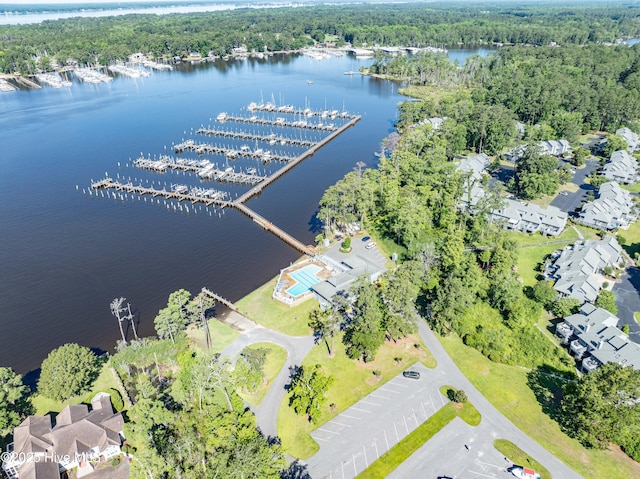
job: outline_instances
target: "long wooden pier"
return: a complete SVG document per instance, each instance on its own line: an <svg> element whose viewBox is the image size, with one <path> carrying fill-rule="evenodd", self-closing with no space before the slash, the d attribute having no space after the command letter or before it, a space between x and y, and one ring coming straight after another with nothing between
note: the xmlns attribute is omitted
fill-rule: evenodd
<svg viewBox="0 0 640 479"><path fill-rule="evenodd" d="M302 253L314 257L318 252L313 246L305 245L245 205L246 201L260 193L268 186L306 158L310 157L323 147L349 128L353 126L362 118L357 114L340 127L332 130L331 134L311 146L308 150L296 157L291 159L282 167L266 178L262 177L260 182L235 200L226 200L226 192L194 187L190 189L185 185L171 185L171 189L156 189L151 187L133 184L130 180L126 183L107 177L99 181L91 183L91 189L96 190L101 189L118 191L141 195L148 195L153 198L160 197L170 200L183 201L188 201L194 204L200 203L207 206L234 207L249 217L256 223ZM211 171L216 170L211 163L206 160L187 160L179 161L167 156L161 161L142 158L138 158L139 166L152 168L157 171L163 171L167 168L172 168L202 172L203 168L209 167ZM214 293L204 289L202 290L226 306L236 310L235 305ZM190 145L195 145L192 139Z"/></svg>
<svg viewBox="0 0 640 479"><path fill-rule="evenodd" d="M245 214L249 217L256 223L300 252L307 255L312 256L316 255L317 251L314 247L305 245L301 242L278 227L242 203L235 201L234 205L237 209Z"/></svg>
<svg viewBox="0 0 640 479"><path fill-rule="evenodd" d="M237 313L238 309L237 306L232 302L228 300L221 296L220 296L206 288L202 287L202 292L225 306L231 310L236 311Z"/></svg>

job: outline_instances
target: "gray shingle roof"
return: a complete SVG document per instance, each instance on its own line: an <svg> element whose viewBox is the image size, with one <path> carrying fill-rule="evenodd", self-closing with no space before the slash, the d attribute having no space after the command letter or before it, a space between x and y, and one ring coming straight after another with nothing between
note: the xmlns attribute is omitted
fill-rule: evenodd
<svg viewBox="0 0 640 479"><path fill-rule="evenodd" d="M602 171L603 176L610 180L625 184L629 184L638 181L638 161L626 151L620 150L612 153L610 158L603 168Z"/></svg>
<svg viewBox="0 0 640 479"><path fill-rule="evenodd" d="M628 191L622 189L615 180L601 185L598 191L598 198L583 205L578 221L587 225L604 230L611 230L616 228L620 228L624 229L637 220L638 212L634 199Z"/></svg>

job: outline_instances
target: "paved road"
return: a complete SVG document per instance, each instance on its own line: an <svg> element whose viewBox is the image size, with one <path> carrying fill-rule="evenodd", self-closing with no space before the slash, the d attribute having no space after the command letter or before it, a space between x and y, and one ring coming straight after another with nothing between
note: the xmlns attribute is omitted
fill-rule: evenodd
<svg viewBox="0 0 640 479"><path fill-rule="evenodd" d="M587 193L590 191L596 192L596 188L585 182L586 177L594 170L598 167L599 162L596 160L588 160L583 168L577 169L572 178L571 182L578 186L578 190L575 192L569 192L565 195L559 194L550 204L567 213L571 213L581 206L582 202L586 199Z"/></svg>
<svg viewBox="0 0 640 479"><path fill-rule="evenodd" d="M256 416L258 424L263 434L268 437L277 437L277 412L286 392L285 386L289 383L291 372L295 366L299 366L314 344L314 336L293 337L259 326L246 332L237 338L233 343L223 350L221 354L225 356L235 357L248 345L259 342L271 342L284 347L287 351L287 358L284 366L271 385L265 397L259 406L252 408Z"/></svg>
<svg viewBox="0 0 640 479"><path fill-rule="evenodd" d="M547 468L553 477L565 479L576 479L582 477L568 467L518 428L497 410L471 383L463 374L446 352L433 333L424 322L420 320L419 327L420 335L428 348L438 363L435 373L441 377L440 382L464 390L472 403L478 410L482 416L481 427L486 428L487 434L492 442L494 437L508 439ZM451 464L455 464L460 454L457 450L447 457ZM432 470L431 474L439 474L438 470ZM424 447L431 447L428 442Z"/></svg>
<svg viewBox="0 0 640 479"><path fill-rule="evenodd" d="M622 320L618 326L621 328L623 324L629 324L630 330L630 336L633 341L640 343L640 327L634 318L634 312L640 312L640 268L633 266L629 266L626 271L620 282L614 284L613 292L616 296L616 304L618 308L618 317Z"/></svg>

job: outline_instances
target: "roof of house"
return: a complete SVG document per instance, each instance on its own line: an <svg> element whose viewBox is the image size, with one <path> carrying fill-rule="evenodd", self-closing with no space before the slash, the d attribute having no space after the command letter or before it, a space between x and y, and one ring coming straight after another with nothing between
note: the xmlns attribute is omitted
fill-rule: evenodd
<svg viewBox="0 0 640 479"><path fill-rule="evenodd" d="M512 199L505 199L503 207L492 210L494 217L500 218L505 220L512 225L517 225L522 221L536 225L543 225L552 226L561 229L565 226L568 218L568 214L553 206L550 206L545 209L533 203L520 202Z"/></svg>
<svg viewBox="0 0 640 479"><path fill-rule="evenodd" d="M311 289L317 294L328 301L338 292L347 290L350 284L354 282L359 276L366 275L373 278L387 269L382 266L378 265L359 255L350 255L342 261L342 265L346 270L331 277L324 281L312 285Z"/></svg>
<svg viewBox="0 0 640 479"><path fill-rule="evenodd" d="M121 446L121 435L124 421L121 413L114 413L110 400L110 396L106 393L99 393L92 399L91 410L85 405L68 405L56 416L56 424L52 427L50 416L30 416L14 429L14 450L16 454L36 452L51 454L55 454L60 457L67 456L74 458L78 455L85 454L96 448L101 451L112 445ZM30 460L20 466L19 471L20 478L28 477L49 479L55 477L47 474L48 468L41 473L39 469L33 467ZM23 476L23 474L34 474L30 476Z"/></svg>
<svg viewBox="0 0 640 479"><path fill-rule="evenodd" d="M477 155L460 159L457 169L462 172L470 175L464 179L464 192L460 201L464 209L475 206L482 197L486 194L481 183L485 170L490 165L490 158L487 154L482 153Z"/></svg>
<svg viewBox="0 0 640 479"><path fill-rule="evenodd" d="M619 180L627 183L631 183L638 180L638 161L627 151L623 150L619 150L612 153L610 158L601 171L605 177L612 180Z"/></svg>
<svg viewBox="0 0 640 479"><path fill-rule="evenodd" d="M598 198L590 202L584 204L580 213L580 221L586 224L607 229L613 229L620 226L624 226L631 222L635 221L637 214L637 209L634 201L630 193L619 186L617 182L611 181L601 185L598 191Z"/></svg>
<svg viewBox="0 0 640 479"><path fill-rule="evenodd" d="M594 240L578 241L571 247L565 248L554 263L556 277L558 278L554 286L556 290L568 296L584 301L595 301L601 285L600 281L595 275L606 266L613 266L620 261L621 248L615 237L607 236L601 240Z"/></svg>
<svg viewBox="0 0 640 479"><path fill-rule="evenodd" d="M615 134L620 136L624 138L628 145L628 149L631 151L635 150L638 144L638 135L627 127L624 127L616 130Z"/></svg>

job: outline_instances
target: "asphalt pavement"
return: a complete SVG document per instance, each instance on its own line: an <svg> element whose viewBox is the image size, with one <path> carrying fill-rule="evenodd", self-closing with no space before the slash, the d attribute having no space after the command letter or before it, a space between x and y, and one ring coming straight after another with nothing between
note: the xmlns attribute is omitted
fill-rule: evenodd
<svg viewBox="0 0 640 479"><path fill-rule="evenodd" d="M616 297L616 304L618 308L617 315L621 320L617 327L622 328L622 324L629 324L630 336L633 341L640 343L640 327L634 318L634 312L640 312L640 268L633 266L629 266L620 281L615 283L613 287L613 292Z"/></svg>
<svg viewBox="0 0 640 479"><path fill-rule="evenodd" d="M596 188L585 182L585 180L590 173L598 167L599 163L597 160L587 160L584 167L576 170L572 177L571 182L578 186L578 190L575 192L566 192L566 194L558 194L554 200L549 204L558 208L562 211L566 212L570 214L580 207L585 200L589 191L596 192Z"/></svg>

